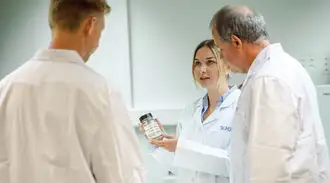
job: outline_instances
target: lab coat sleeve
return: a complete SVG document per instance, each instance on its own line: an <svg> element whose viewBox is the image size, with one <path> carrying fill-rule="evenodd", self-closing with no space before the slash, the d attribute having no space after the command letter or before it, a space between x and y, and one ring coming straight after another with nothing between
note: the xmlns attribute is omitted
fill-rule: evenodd
<svg viewBox="0 0 330 183"><path fill-rule="evenodd" d="M290 181L289 164L301 126L299 118L299 112L298 107L299 99L284 82L276 78L268 77L259 77L252 81L251 104L247 127L249 130L248 135L246 167L247 176L244 183L256 183L265 182L269 183L284 182Z"/></svg>
<svg viewBox="0 0 330 183"><path fill-rule="evenodd" d="M128 112L123 102L119 93L114 91L109 92L107 108L107 117L95 138L92 159L92 169L97 183L145 183L145 175L146 173L143 165L142 156L137 138L133 128L133 125L128 115Z"/></svg>
<svg viewBox="0 0 330 183"><path fill-rule="evenodd" d="M162 148L156 147L156 148L151 154L151 155L156 161L162 165L164 169L168 170L175 174L177 170L172 166L173 164L174 157L175 153L174 152L170 152ZM182 129L182 127L183 117L187 115L186 114L188 110L186 108L183 112L183 113L178 121L176 129L176 136L179 137L181 133Z"/></svg>
<svg viewBox="0 0 330 183"><path fill-rule="evenodd" d="M114 123L117 123L119 128L120 150L120 154L123 161L122 163L124 170L123 175L128 178L129 183L146 183L146 171L144 165L142 154L139 142L135 131L133 127L133 124L128 114L127 109L125 105L119 92L112 92L110 95L110 100L113 101L111 106L111 110L113 115Z"/></svg>
<svg viewBox="0 0 330 183"><path fill-rule="evenodd" d="M183 138L179 138L174 160L174 165L178 167L192 170L223 177L229 177L230 169L230 161L228 151L223 149L215 148L208 146L202 144L194 141Z"/></svg>
<svg viewBox="0 0 330 183"><path fill-rule="evenodd" d="M92 172L97 183L125 183L123 175L123 169L121 163L121 158L119 152L119 146L118 141L119 143L118 135L114 135L117 133L111 126L106 123L102 123L104 124L98 128L100 129L97 131L92 143L91 166Z"/></svg>

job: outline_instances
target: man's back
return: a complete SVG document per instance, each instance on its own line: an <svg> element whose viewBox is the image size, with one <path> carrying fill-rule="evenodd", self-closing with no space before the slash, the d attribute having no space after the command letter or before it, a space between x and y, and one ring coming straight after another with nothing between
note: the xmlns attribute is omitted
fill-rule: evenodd
<svg viewBox="0 0 330 183"><path fill-rule="evenodd" d="M59 183L70 183L74 182L85 183L108 183L129 182L133 177L133 170L141 166L141 158L138 150L136 137L133 131L127 131L123 134L123 129L130 123L126 112L117 92L110 90L105 80L87 67L77 53L73 51L45 50L40 52L32 59L4 79L0 84L0 146L5 148L0 148L0 183ZM135 146L128 153L136 153L135 162L129 164L123 161L122 155L124 138L129 138L130 143ZM119 109L115 109L118 105Z"/></svg>

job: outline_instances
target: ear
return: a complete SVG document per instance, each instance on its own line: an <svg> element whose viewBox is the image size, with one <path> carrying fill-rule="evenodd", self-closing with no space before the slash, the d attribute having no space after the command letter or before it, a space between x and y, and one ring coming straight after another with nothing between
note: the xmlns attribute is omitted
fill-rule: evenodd
<svg viewBox="0 0 330 183"><path fill-rule="evenodd" d="M242 43L241 39L236 36L237 35L232 35L231 37L233 46L240 48L242 47Z"/></svg>
<svg viewBox="0 0 330 183"><path fill-rule="evenodd" d="M213 34L215 34L216 30L216 24L213 24L211 28L212 35Z"/></svg>
<svg viewBox="0 0 330 183"><path fill-rule="evenodd" d="M97 18L93 16L88 16L90 17L87 17L83 23L84 33L87 36L91 36L89 35L93 34L93 32L96 27Z"/></svg>

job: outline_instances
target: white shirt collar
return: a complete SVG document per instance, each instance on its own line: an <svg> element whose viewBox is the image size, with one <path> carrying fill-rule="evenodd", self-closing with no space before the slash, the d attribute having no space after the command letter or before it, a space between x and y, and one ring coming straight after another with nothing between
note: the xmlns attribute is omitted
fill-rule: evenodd
<svg viewBox="0 0 330 183"><path fill-rule="evenodd" d="M236 102L236 96L239 95L240 91L236 85L235 85L230 88L230 91L227 96L225 100L218 106L216 107L220 107L219 109L227 107L231 105L235 102ZM197 107L203 107L204 97L200 99L197 105ZM207 94L204 96L207 97Z"/></svg>
<svg viewBox="0 0 330 183"><path fill-rule="evenodd" d="M83 64L85 63L81 56L75 51L73 50L52 49L51 49L41 49L36 53L32 59L33 60L49 61L66 62L73 62Z"/></svg>

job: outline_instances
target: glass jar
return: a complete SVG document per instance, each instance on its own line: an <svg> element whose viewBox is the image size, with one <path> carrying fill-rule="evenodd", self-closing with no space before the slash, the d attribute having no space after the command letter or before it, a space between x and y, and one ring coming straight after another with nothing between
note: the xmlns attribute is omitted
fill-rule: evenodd
<svg viewBox="0 0 330 183"><path fill-rule="evenodd" d="M141 125L142 123L142 129L143 127L146 137L150 140L154 139L157 140L161 140L163 139L161 127L160 129L159 125L152 115L151 113L148 113L143 115L139 118Z"/></svg>

